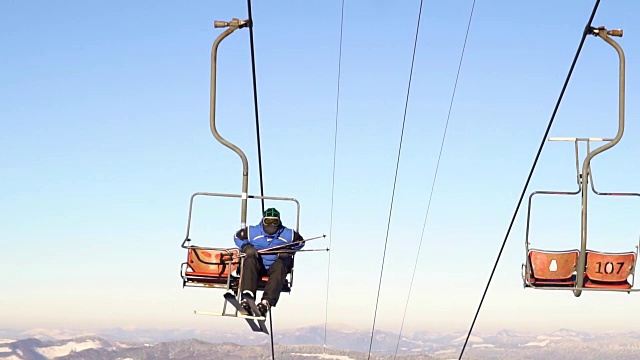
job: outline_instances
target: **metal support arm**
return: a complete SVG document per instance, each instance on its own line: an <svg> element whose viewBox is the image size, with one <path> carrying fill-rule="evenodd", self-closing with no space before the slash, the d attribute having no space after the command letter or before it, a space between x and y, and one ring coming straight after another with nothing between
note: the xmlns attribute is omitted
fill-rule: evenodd
<svg viewBox="0 0 640 360"><path fill-rule="evenodd" d="M231 22L219 21L214 21L214 28L229 27L225 31L216 38L212 46L211 57L211 73L210 96L210 126L213 136L221 143L232 150L240 156L243 165L242 182L241 228L246 228L247 210L248 176L248 161L246 156L240 148L223 138L218 132L216 128L215 119L216 91L216 69L217 53L220 42L227 37L237 29L246 27L250 24L248 20L241 20L234 18Z"/></svg>
<svg viewBox="0 0 640 360"><path fill-rule="evenodd" d="M581 220L581 250L578 259L577 265L576 288L582 288L584 281L584 273L586 262L587 230L587 221L588 173L590 169L590 162L595 156L613 147L621 140L624 130L625 85L625 57L622 48L613 40L608 36L622 36L622 30L611 30L607 31L603 26L598 28L590 28L592 35L600 37L617 51L619 58L619 122L618 131L614 139L602 146L588 153L583 163L582 170L582 197ZM577 297L581 296L582 290L576 289L573 294Z"/></svg>

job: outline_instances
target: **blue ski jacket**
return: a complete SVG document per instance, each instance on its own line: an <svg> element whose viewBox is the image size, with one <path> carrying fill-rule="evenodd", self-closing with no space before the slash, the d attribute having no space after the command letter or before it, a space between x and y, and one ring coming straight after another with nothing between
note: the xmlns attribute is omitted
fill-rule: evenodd
<svg viewBox="0 0 640 360"><path fill-rule="evenodd" d="M250 226L237 232L234 237L234 241L238 248L242 250L243 246L249 244L259 251L265 249L277 246L283 246L290 243L303 240L302 236L294 230L281 225L277 232L272 235L269 235L263 230L262 221L258 225ZM266 269L268 269L275 262L278 257L278 254L260 254ZM299 250L304 247L304 242L299 243L286 248L295 250ZM246 229L246 233L242 231Z"/></svg>

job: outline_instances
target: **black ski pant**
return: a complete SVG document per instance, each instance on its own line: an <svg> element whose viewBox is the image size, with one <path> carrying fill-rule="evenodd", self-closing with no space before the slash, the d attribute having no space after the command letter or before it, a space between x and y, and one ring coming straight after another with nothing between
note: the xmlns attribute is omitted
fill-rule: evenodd
<svg viewBox="0 0 640 360"><path fill-rule="evenodd" d="M271 306L276 306L288 272L291 266L292 258L290 255L286 256L280 255L267 271L264 265L261 256L252 245L247 245L243 247L242 252L246 254L243 263L243 267L241 271L241 283L242 291L251 291L257 301L257 284L259 279L263 276L269 276L261 300L267 300Z"/></svg>

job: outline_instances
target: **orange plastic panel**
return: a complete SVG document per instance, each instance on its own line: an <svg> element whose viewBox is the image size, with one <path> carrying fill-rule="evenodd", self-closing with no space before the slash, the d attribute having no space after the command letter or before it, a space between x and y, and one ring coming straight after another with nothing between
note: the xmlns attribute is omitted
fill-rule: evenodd
<svg viewBox="0 0 640 360"><path fill-rule="evenodd" d="M591 281L587 279L584 283L584 287L587 288L595 288L618 289L629 289L631 288L631 284L626 281L620 282L601 282Z"/></svg>
<svg viewBox="0 0 640 360"><path fill-rule="evenodd" d="M568 281L571 279L576 266L577 259L579 254L578 250L560 251L552 251L530 250L529 255L532 267L533 277L537 280L563 280Z"/></svg>
<svg viewBox="0 0 640 360"><path fill-rule="evenodd" d="M239 251L235 249L228 251L202 250L201 249L190 249L188 255L188 265L200 276L207 276L227 277L229 273L234 271L238 267L237 259L229 266L229 261L232 255L237 255Z"/></svg>
<svg viewBox="0 0 640 360"><path fill-rule="evenodd" d="M610 283L626 283L629 276L632 272L635 261L635 253L631 252L627 253L606 253L587 250L586 270L585 273L589 280Z"/></svg>
<svg viewBox="0 0 640 360"><path fill-rule="evenodd" d="M226 285L228 280L226 276L222 277L212 275L204 273L190 272L186 272L185 275L184 280L189 283L196 283L201 284L206 286L217 287L227 287L219 285Z"/></svg>

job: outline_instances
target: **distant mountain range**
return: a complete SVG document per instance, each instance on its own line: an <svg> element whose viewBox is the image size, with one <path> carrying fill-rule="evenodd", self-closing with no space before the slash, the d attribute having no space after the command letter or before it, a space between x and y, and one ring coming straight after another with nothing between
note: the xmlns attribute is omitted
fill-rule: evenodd
<svg viewBox="0 0 640 360"><path fill-rule="evenodd" d="M163 360L170 359L191 360L214 359L271 359L269 336L250 332L222 334L214 331L188 330L129 329L114 329L98 333L64 330L36 329L25 331L2 329L0 335L0 360ZM640 359L640 333L594 334L564 329L547 334L526 334L504 329L492 335L470 336L464 359L622 359ZM371 332L345 328L329 328L326 342L332 346L324 350L329 356L322 357L323 351L324 327L312 326L291 330L281 330L274 335L276 359L320 359L348 360L367 359ZM421 359L457 359L466 335L462 333L440 334L421 332L402 337L397 358L406 360ZM376 330L372 352L374 359L393 359L399 334Z"/></svg>

